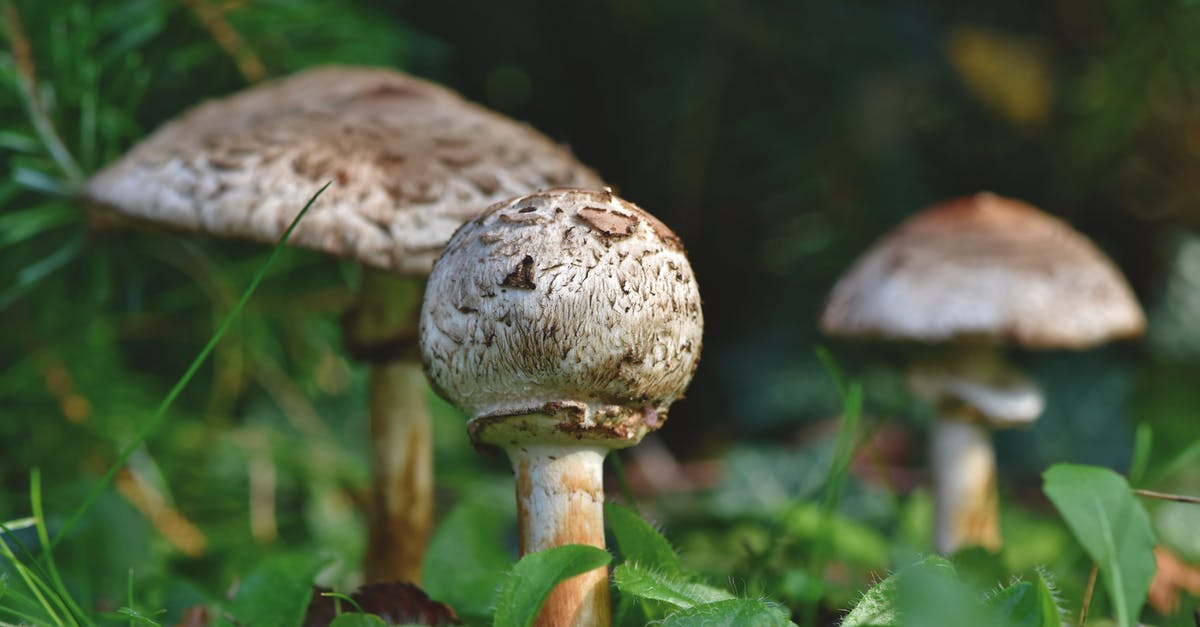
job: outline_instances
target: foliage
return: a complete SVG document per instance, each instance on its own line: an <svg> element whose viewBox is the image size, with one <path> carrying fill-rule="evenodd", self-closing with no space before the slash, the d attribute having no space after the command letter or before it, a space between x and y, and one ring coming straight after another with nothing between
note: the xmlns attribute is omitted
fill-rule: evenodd
<svg viewBox="0 0 1200 627"><path fill-rule="evenodd" d="M1099 565L1113 605L1114 618L1124 627L1136 625L1156 568L1153 553L1155 540L1149 519L1124 478L1106 469L1060 464L1049 468L1045 474L1045 492L1066 520L1079 542Z"/></svg>

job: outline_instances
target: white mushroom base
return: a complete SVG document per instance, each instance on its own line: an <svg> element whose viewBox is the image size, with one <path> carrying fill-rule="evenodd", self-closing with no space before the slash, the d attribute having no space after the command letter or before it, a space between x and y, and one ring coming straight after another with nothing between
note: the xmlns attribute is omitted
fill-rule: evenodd
<svg viewBox="0 0 1200 627"><path fill-rule="evenodd" d="M514 466L521 555L567 544L583 544L605 548L603 508L603 460L609 448L553 444L511 446L506 450ZM563 581L551 592L536 621L536 626L590 626L609 625L611 621L607 567L602 567Z"/></svg>
<svg viewBox="0 0 1200 627"><path fill-rule="evenodd" d="M932 432L931 463L934 474L936 516L934 542L937 551L945 555L966 546L981 546L993 550L998 549L1001 543L998 519L998 504L995 457L988 429L985 425L944 416L936 421Z"/></svg>

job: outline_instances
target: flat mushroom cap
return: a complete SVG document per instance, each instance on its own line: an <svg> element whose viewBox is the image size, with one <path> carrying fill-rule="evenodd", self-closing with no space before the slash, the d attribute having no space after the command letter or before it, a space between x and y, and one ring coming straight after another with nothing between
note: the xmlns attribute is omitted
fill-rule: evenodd
<svg viewBox="0 0 1200 627"><path fill-rule="evenodd" d="M319 186L334 181L294 232L290 242L396 273L424 277L444 243L461 223L495 202L544 188L567 185L600 189L602 181L563 148L529 127L469 102L446 88L392 70L331 65L308 70L199 105L166 124L88 182L87 196L131 218L214 235L274 243Z"/></svg>
<svg viewBox="0 0 1200 627"><path fill-rule="evenodd" d="M632 445L663 422L669 405L683 394L699 360L703 322L699 290L681 242L665 225L636 206L606 192L562 189L541 192L496 205L457 231L434 266L427 285L420 326L422 356L428 376L440 393L472 416L471 433L475 441L502 444L480 430L529 414L545 415L548 421L500 430L552 431L568 438L602 440L611 446Z"/></svg>
<svg viewBox="0 0 1200 627"><path fill-rule="evenodd" d="M962 339L1006 340L1031 348L1084 348L1113 339L1138 336L1144 331L1145 317L1127 282L1113 263L1086 238L1064 222L1022 202L986 193L938 204L914 216L869 249L837 283L821 318L822 329L829 334L934 342Z"/></svg>

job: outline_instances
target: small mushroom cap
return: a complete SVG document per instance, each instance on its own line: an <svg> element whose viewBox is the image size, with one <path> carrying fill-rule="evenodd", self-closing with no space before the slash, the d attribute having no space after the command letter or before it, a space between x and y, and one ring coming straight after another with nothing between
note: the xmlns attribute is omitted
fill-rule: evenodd
<svg viewBox="0 0 1200 627"><path fill-rule="evenodd" d="M698 286L680 241L665 225L638 207L609 193L557 188L498 204L456 231L429 277L420 322L421 352L428 376L442 395L472 416L471 433L475 441L505 446L517 441L592 440L612 447L632 445L661 424L671 403L682 395L696 367L701 347L703 320Z"/></svg>
<svg viewBox="0 0 1200 627"><path fill-rule="evenodd" d="M1022 202L986 193L938 204L914 216L868 250L838 282L821 317L821 326L828 334L936 342L967 338L1006 340L1032 348L1083 348L1114 339L1141 335L1145 327L1144 314L1125 279L1111 261L1086 238L1064 222Z"/></svg>
<svg viewBox="0 0 1200 627"><path fill-rule="evenodd" d="M271 243L276 242L310 196L329 180L334 182L293 233L290 242L401 274L424 277L444 243L459 225L494 202L553 186L602 187L602 181L564 149L531 128L467 101L447 88L391 70L328 65L304 71L199 105L166 124L88 182L86 195L126 216L178 229Z"/></svg>
<svg viewBox="0 0 1200 627"><path fill-rule="evenodd" d="M1001 376L980 376L976 373L966 372L952 372L941 369L917 369L910 376L911 386L918 396L932 402L950 401L964 404L974 409L990 428L1006 428L1032 424L1044 412L1045 400L1043 392L1035 382L1013 371L1007 371Z"/></svg>

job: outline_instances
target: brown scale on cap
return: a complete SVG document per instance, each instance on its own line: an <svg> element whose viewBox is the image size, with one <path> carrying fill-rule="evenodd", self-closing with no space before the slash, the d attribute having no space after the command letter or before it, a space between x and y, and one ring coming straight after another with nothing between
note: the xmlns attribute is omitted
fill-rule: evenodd
<svg viewBox="0 0 1200 627"><path fill-rule="evenodd" d="M543 188L562 186L600 188L602 181L561 147L529 127L469 102L445 87L391 70L330 65L304 71L196 107L166 124L88 182L89 199L131 218L220 236L274 243L306 201L324 182L335 181L293 233L291 243L406 275L423 276L458 225L492 203Z"/></svg>

